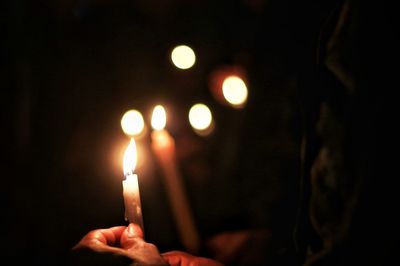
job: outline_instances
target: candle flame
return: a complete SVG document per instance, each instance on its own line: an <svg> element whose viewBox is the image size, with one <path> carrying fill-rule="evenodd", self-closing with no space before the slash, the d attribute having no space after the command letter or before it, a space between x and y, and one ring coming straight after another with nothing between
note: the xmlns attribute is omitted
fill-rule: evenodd
<svg viewBox="0 0 400 266"><path fill-rule="evenodd" d="M123 171L125 176L133 173L135 169L137 161L137 150L135 141L132 137L128 146L125 151L123 161Z"/></svg>
<svg viewBox="0 0 400 266"><path fill-rule="evenodd" d="M159 105L157 105L153 110L151 122L152 128L155 130L161 130L165 127L166 123L166 112L163 106Z"/></svg>

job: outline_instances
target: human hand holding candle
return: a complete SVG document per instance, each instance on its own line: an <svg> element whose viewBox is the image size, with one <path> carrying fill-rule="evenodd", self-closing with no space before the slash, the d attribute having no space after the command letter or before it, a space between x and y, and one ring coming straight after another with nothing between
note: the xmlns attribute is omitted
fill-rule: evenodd
<svg viewBox="0 0 400 266"><path fill-rule="evenodd" d="M167 192L180 236L182 243L189 252L196 253L199 251L199 236L193 219L188 201L186 196L184 187L177 166L175 150L175 143L173 138L164 127L166 124L166 112L162 106L159 105L154 108L151 123L154 130L151 134L152 146L153 151L159 162L164 175Z"/></svg>
<svg viewBox="0 0 400 266"><path fill-rule="evenodd" d="M142 213L138 180L138 176L134 172L136 166L137 158L137 153L135 139L131 138L130 142L124 154L123 164L123 168L125 179L123 182L123 193L125 208L125 220L135 224L139 225L143 232L144 232Z"/></svg>
<svg viewBox="0 0 400 266"><path fill-rule="evenodd" d="M124 153L123 166L124 175L126 179L123 182L123 194L125 206L125 219L129 221L129 226L117 226L93 230L87 233L72 249L74 252L69 265L101 265L109 263L113 265L127 264L132 262L134 263L129 265L146 266L224 266L218 262L204 257L197 257L181 251L172 251L160 254L158 248L153 244L144 241L143 236L143 224L139 189L137 176L134 172L137 161L136 141L132 138ZM164 169L170 169L168 176L168 180L172 181L168 189L171 193L174 186L177 188L176 198L170 193L171 199L175 210L180 210L181 215L177 216L179 225L181 229L181 235L184 239L183 243L192 251L197 251L198 239L191 220L179 182L179 177L178 173L174 167L167 167L162 163ZM158 152L166 149L165 155L174 155L162 157L173 159L166 164L174 163L175 159L174 143L172 137L165 130L158 132L157 136L154 136ZM177 182L174 182L174 177Z"/></svg>
<svg viewBox="0 0 400 266"><path fill-rule="evenodd" d="M180 251L171 251L161 254L156 246L143 240L143 235L139 227L132 223L127 226L116 226L108 228L95 229L87 233L72 249L74 251L69 259L68 265L74 266L77 265L113 265L158 266L224 266L217 261L203 257L199 257Z"/></svg>

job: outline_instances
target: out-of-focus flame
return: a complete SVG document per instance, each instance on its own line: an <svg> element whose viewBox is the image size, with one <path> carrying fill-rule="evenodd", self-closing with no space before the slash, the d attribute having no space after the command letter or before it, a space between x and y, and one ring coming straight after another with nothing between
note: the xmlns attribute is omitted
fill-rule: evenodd
<svg viewBox="0 0 400 266"><path fill-rule="evenodd" d="M197 130L205 130L209 128L212 122L212 115L210 109L204 104L199 103L192 106L189 112L189 121L192 127Z"/></svg>
<svg viewBox="0 0 400 266"><path fill-rule="evenodd" d="M128 146L125 151L123 161L123 171L125 176L130 175L128 174L133 174L136 167L137 161L137 150L135 141L132 137Z"/></svg>
<svg viewBox="0 0 400 266"><path fill-rule="evenodd" d="M224 97L228 103L229 102L232 106L239 108L243 106L247 99L248 94L248 90L246 85L245 83L240 77L236 76L228 76L223 82L222 86L222 90Z"/></svg>
<svg viewBox="0 0 400 266"><path fill-rule="evenodd" d="M142 115L139 111L135 110L128 110L123 116L121 120L121 126L125 134L129 135L130 136L138 135L142 133L144 128L144 120Z"/></svg>
<svg viewBox="0 0 400 266"><path fill-rule="evenodd" d="M184 45L180 45L176 47L172 51L171 55L171 59L174 65L179 68L182 69L188 69L190 68L195 64L196 58L194 51L188 46Z"/></svg>
<svg viewBox="0 0 400 266"><path fill-rule="evenodd" d="M154 107L151 120L151 124L153 129L156 130L161 130L165 127L166 123L166 112L163 106L159 105L158 105Z"/></svg>

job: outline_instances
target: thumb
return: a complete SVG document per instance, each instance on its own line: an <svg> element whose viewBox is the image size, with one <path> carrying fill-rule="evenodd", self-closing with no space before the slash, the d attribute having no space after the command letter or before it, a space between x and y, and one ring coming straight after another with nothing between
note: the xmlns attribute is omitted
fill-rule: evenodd
<svg viewBox="0 0 400 266"><path fill-rule="evenodd" d="M135 263L132 265L139 265L166 266L168 265L161 256L156 246L150 243L146 243L143 239L143 233L140 227L136 224L130 223L121 235L120 242L121 247L124 252L125 256L130 257Z"/></svg>
<svg viewBox="0 0 400 266"><path fill-rule="evenodd" d="M131 223L130 223L126 229L123 232L121 236L120 243L122 248L127 249L131 248L133 246L139 242L143 242L143 233L141 229L137 224Z"/></svg>

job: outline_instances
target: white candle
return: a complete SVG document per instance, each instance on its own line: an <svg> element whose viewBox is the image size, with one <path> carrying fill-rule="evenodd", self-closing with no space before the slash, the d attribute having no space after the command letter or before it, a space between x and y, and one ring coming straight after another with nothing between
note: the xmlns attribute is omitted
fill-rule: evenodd
<svg viewBox="0 0 400 266"><path fill-rule="evenodd" d="M199 237L189 204L177 165L176 158L175 143L173 138L164 127L166 123L166 114L164 108L161 106L156 106L153 112L152 121L152 126L154 130L151 135L152 144L152 148L160 164L162 170L167 192L181 241L185 248L190 252L195 254L200 250Z"/></svg>
<svg viewBox="0 0 400 266"><path fill-rule="evenodd" d="M144 233L142 213L140 195L138 181L138 176L134 172L136 165L137 158L136 143L132 137L130 142L124 154L123 167L125 179L122 183L123 185L123 193L125 208L125 220L139 225Z"/></svg>

